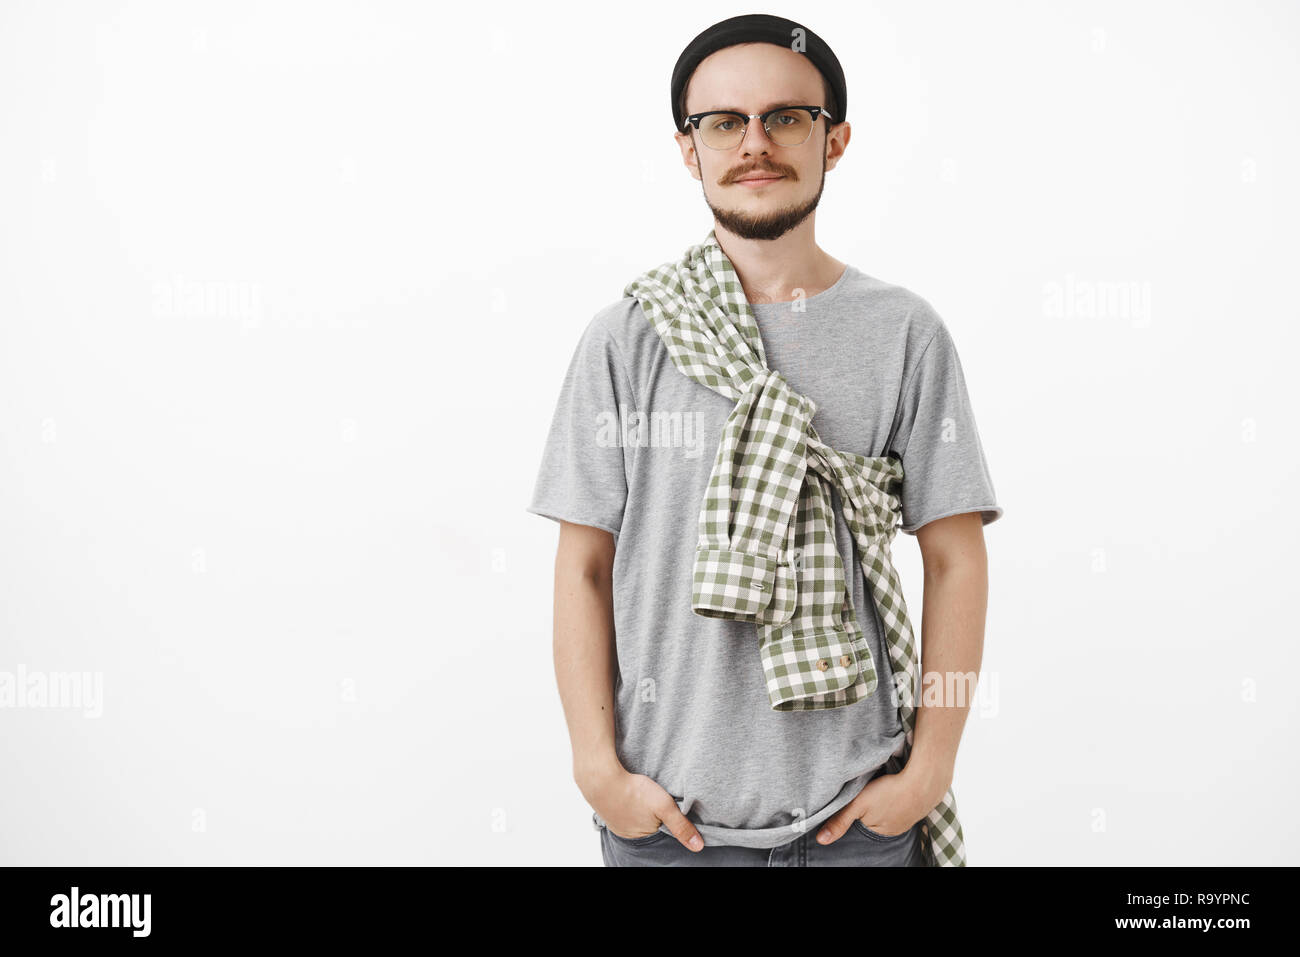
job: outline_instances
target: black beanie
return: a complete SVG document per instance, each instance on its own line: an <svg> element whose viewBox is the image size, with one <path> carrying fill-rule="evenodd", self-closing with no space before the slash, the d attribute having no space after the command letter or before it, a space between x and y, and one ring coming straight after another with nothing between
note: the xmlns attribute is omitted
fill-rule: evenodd
<svg viewBox="0 0 1300 957"><path fill-rule="evenodd" d="M838 113L832 117L832 123L840 123L845 119L847 94L844 75L840 63L829 46L811 30L793 21L775 15L751 14L734 17L715 24L696 36L682 52L673 70L671 83L672 109L677 131L681 133L686 118L679 105L682 93L691 75L702 60L722 48L747 42L769 42L791 50L800 37L794 31L802 31L803 50L792 50L804 54L824 76L835 98Z"/></svg>

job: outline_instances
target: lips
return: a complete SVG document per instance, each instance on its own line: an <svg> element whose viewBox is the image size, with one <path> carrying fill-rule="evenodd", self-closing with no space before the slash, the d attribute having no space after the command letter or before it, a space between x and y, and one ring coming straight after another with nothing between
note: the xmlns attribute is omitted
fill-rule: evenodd
<svg viewBox="0 0 1300 957"><path fill-rule="evenodd" d="M749 178L739 179L733 182L735 186L753 191L758 191L783 181L785 177L775 174L762 174L760 178L754 178L752 173Z"/></svg>

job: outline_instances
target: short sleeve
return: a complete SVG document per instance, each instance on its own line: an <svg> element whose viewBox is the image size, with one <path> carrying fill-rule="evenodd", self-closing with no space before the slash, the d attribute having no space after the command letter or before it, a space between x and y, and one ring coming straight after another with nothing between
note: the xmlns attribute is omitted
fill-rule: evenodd
<svg viewBox="0 0 1300 957"><path fill-rule="evenodd" d="M984 526L1002 516L982 447L956 347L946 325L936 316L936 328L904 386L890 448L901 456L904 474L902 486L902 530L913 534L924 525L938 519L973 511L981 512Z"/></svg>
<svg viewBox="0 0 1300 957"><path fill-rule="evenodd" d="M623 359L605 323L596 318L587 326L574 351L560 389L528 511L552 519L602 528L618 535L628 493L622 423L635 407L630 381Z"/></svg>

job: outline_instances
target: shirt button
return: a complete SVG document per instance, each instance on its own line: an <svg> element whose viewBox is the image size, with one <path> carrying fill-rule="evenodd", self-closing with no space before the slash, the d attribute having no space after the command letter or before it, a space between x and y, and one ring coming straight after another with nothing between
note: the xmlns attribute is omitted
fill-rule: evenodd
<svg viewBox="0 0 1300 957"><path fill-rule="evenodd" d="M828 670L829 665L829 661L822 659L817 662L817 668L822 671Z"/></svg>
<svg viewBox="0 0 1300 957"><path fill-rule="evenodd" d="M851 664L852 660L850 656L846 654L839 659L840 665L847 668Z"/></svg>

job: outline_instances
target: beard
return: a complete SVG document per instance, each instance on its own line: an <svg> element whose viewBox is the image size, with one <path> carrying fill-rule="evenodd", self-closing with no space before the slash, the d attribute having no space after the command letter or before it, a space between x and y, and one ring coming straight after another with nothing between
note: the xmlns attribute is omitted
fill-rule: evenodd
<svg viewBox="0 0 1300 957"><path fill-rule="evenodd" d="M825 184L825 154L817 193L808 201L793 204L780 209L759 213L753 213L722 209L710 201L706 191L704 200L714 215L717 224L741 238L751 240L776 240L802 223L818 206Z"/></svg>

